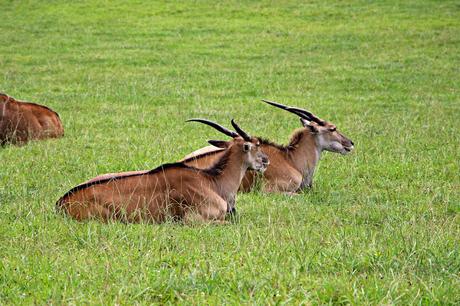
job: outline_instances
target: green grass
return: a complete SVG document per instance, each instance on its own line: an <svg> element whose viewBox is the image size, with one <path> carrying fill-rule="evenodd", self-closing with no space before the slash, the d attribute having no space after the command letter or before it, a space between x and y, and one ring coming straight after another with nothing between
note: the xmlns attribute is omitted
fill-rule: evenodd
<svg viewBox="0 0 460 306"><path fill-rule="evenodd" d="M162 303L203 304L296 304L303 303L404 304L458 304L460 300L460 133L460 6L457 1L355 1L295 3L290 1L209 3L204 1L170 3L134 2L127 4L103 1L5 1L0 1L0 90L20 99L46 104L59 112L66 128L64 139L0 148L0 304L102 304ZM205 117L227 125L233 116L247 131L282 143L299 123L296 117L258 102L262 97L307 108L333 123L356 143L356 153L345 157L325 152L315 177L314 189L296 197L250 193L238 197L239 220L227 226L193 226L76 222L54 212L55 201L72 186L101 173L153 168L162 163L174 161L221 135L204 126L183 123L189 117Z"/></svg>

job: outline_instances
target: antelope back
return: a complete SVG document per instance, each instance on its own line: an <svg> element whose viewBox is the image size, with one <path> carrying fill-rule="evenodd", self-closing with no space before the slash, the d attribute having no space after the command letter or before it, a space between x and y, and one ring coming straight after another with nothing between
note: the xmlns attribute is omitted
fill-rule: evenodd
<svg viewBox="0 0 460 306"><path fill-rule="evenodd" d="M14 143L23 143L31 139L39 139L61 137L64 132L62 124L58 114L49 108L45 106L33 103L18 101L4 94L0 94L0 102L4 102L0 109L1 113L0 120L0 141L3 143L9 142Z"/></svg>

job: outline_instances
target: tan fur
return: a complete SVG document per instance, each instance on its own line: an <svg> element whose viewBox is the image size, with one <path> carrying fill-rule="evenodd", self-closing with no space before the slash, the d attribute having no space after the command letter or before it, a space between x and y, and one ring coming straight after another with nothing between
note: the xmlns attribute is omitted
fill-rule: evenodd
<svg viewBox="0 0 460 306"><path fill-rule="evenodd" d="M121 178L127 176L143 174L145 174L150 171L148 170L137 170L133 171L130 171L113 173L109 173L101 175L98 176L82 183L79 185L82 185L95 182L97 181L110 179Z"/></svg>
<svg viewBox="0 0 460 306"><path fill-rule="evenodd" d="M224 148L220 148L210 145L205 147L204 147L193 152L187 155L181 160L179 161L181 162L188 159L208 153L221 151L225 150Z"/></svg>
<svg viewBox="0 0 460 306"><path fill-rule="evenodd" d="M252 145L250 152L244 152L243 147L245 143L242 139L236 139L225 151L225 155L220 159L223 169L212 168L208 170L200 170L180 163L174 164L148 172L137 172L125 173L115 176L110 175L100 176L102 180L92 180L78 186L62 197L57 204L58 208L77 220L95 218L107 221L111 219L121 220L127 222L138 222L142 220L158 222L163 222L169 217L185 220L192 220L222 222L229 207L234 198L242 178L249 167L257 168L263 155L257 146Z"/></svg>
<svg viewBox="0 0 460 306"><path fill-rule="evenodd" d="M0 144L8 143L17 144L22 144L34 139L37 140L41 139L62 137L64 133L63 125L57 113L44 106L33 103L19 101L9 96L0 93Z"/></svg>
<svg viewBox="0 0 460 306"><path fill-rule="evenodd" d="M336 126L326 122L324 126L319 126L314 123L309 123L317 132L313 132L309 127L300 128L294 131L287 146L281 146L276 144L261 140L261 149L268 157L270 164L262 175L256 173L252 171L247 171L245 176L242 181L239 190L245 192L250 191L256 184L258 177L262 178L264 192L271 192L294 193L311 186L314 172L316 168L322 149L332 151L331 149L319 147L319 138L324 139L325 142L330 143L334 141L338 141L343 143L345 147L353 147L351 141L337 131L329 131L329 129ZM213 154L209 154L197 155L193 158L184 161L187 164L199 168L204 168L215 162L222 155L218 150Z"/></svg>

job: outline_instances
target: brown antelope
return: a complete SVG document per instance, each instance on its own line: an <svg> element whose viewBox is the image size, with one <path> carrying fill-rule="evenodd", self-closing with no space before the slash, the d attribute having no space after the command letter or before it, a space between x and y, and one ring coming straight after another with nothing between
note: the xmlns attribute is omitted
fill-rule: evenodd
<svg viewBox="0 0 460 306"><path fill-rule="evenodd" d="M205 169L197 169L180 162L162 165L150 171L133 172L107 176L78 185L61 197L56 204L58 209L78 220L93 218L104 220L114 219L129 222L138 222L142 220L161 222L169 217L186 221L195 219L205 221L223 222L226 213L233 210L235 196L242 179L247 169L261 171L265 169L267 164L267 158L260 150L259 143L236 125L232 119L232 123L237 129L240 136L229 142L221 157L211 166Z"/></svg>
<svg viewBox="0 0 460 306"><path fill-rule="evenodd" d="M30 140L35 139L55 138L62 137L64 133L64 129L58 114L46 106L28 102L19 101L5 94L0 93L0 144L3 145L7 143L18 144L22 144Z"/></svg>
<svg viewBox="0 0 460 306"><path fill-rule="evenodd" d="M290 138L288 145L280 145L261 138L256 138L260 141L262 151L267 155L270 161L270 165L263 173L264 190L268 192L275 192L294 193L306 188L312 186L313 175L319 161L322 152L325 151L347 154L353 150L354 146L353 142L338 131L335 125L322 119L303 109L293 107L289 107L272 101L262 100L273 106L286 110L299 116L303 127L295 130ZM204 168L213 163L223 154L221 147L225 146L225 143L211 143L219 148L213 149L212 146L201 149L202 154L196 154L196 151L186 156L183 162L198 168ZM252 171L248 171L243 179L240 187L240 191L249 191L255 186L257 174ZM233 137L232 133L226 133L227 136Z"/></svg>

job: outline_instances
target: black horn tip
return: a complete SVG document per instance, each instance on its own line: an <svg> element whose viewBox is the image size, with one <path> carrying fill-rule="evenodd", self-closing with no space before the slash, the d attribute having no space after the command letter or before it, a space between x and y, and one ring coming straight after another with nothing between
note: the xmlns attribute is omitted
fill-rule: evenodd
<svg viewBox="0 0 460 306"><path fill-rule="evenodd" d="M233 118L231 121L231 123L232 125L236 131L239 135L240 136L246 141L250 141L251 137L249 134L248 134L242 129L238 126L234 120Z"/></svg>
<svg viewBox="0 0 460 306"><path fill-rule="evenodd" d="M196 122L202 120L204 119L194 118L190 118L192 119L188 119L184 122Z"/></svg>
<svg viewBox="0 0 460 306"><path fill-rule="evenodd" d="M184 122L196 122L203 123L209 125L214 125L215 123L209 120L200 118L190 118L192 119L188 119Z"/></svg>
<svg viewBox="0 0 460 306"><path fill-rule="evenodd" d="M232 125L238 133L240 131L242 130L239 126L232 117L231 122Z"/></svg>
<svg viewBox="0 0 460 306"><path fill-rule="evenodd" d="M286 109L288 108L289 108L289 107L279 103L272 101L264 99L261 100L266 103L279 108L287 110Z"/></svg>
<svg viewBox="0 0 460 306"><path fill-rule="evenodd" d="M186 122L197 122L205 124L212 127L217 130L226 135L232 137L237 137L238 135L238 134L232 131L231 131L224 127L216 123L206 119L197 118L194 118L186 120Z"/></svg>

